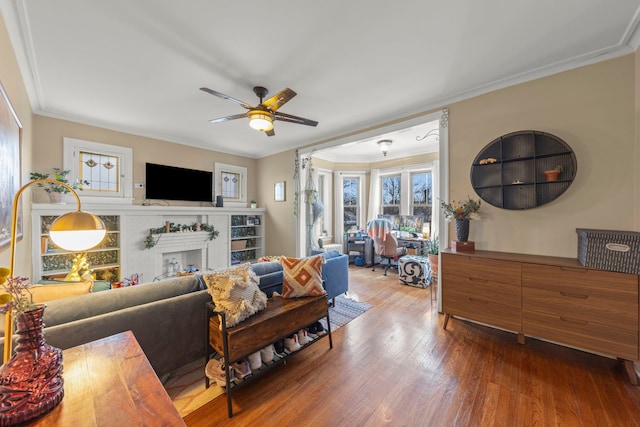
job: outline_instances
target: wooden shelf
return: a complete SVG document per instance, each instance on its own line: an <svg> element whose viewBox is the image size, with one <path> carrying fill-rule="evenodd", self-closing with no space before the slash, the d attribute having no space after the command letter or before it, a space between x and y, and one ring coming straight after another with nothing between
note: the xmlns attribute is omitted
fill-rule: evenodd
<svg viewBox="0 0 640 427"><path fill-rule="evenodd" d="M540 131L527 130L515 132L499 137L484 147L474 160L471 170L471 182L476 193L486 202L498 208L517 210L534 208L553 201L565 192L574 180L577 168L576 157L569 145L556 136ZM559 165L564 168L558 181L545 181L544 171L552 169ZM482 164L488 159L493 163Z"/></svg>

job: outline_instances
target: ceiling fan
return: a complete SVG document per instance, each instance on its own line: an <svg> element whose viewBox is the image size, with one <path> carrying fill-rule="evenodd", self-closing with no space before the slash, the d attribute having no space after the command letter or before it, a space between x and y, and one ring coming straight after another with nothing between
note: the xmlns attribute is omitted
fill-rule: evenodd
<svg viewBox="0 0 640 427"><path fill-rule="evenodd" d="M269 136L274 136L273 123L275 120L311 126L316 126L319 122L276 111L292 98L298 94L289 88L284 89L263 102L264 97L268 94L268 89L257 85L253 90L260 100L260 104L256 106L251 105L232 97L210 89L205 87L199 89L203 91L238 104L249 111L241 114L232 115L210 120L211 123L216 123L243 118L249 118L249 123L252 128L266 133Z"/></svg>

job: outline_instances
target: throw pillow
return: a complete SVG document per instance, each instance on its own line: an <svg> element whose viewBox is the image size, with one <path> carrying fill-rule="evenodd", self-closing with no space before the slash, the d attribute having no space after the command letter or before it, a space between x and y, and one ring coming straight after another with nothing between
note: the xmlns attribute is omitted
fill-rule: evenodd
<svg viewBox="0 0 640 427"><path fill-rule="evenodd" d="M212 298L216 311L224 313L226 318L226 326L230 327L234 326L257 312L266 308L267 300L267 296L259 288L259 279L250 267L250 263L247 263L225 270L211 274L203 275L208 291Z"/></svg>
<svg viewBox="0 0 640 427"><path fill-rule="evenodd" d="M54 284L35 285L29 288L35 303L42 303L63 298L91 293L93 285L93 281L84 281L82 282L74 282Z"/></svg>
<svg viewBox="0 0 640 427"><path fill-rule="evenodd" d="M280 257L280 261L283 268L283 285L282 290L284 298L291 298L309 296L318 296L326 293L323 287L322 280L322 265L325 261L324 255L317 255L304 258L290 258L283 256Z"/></svg>

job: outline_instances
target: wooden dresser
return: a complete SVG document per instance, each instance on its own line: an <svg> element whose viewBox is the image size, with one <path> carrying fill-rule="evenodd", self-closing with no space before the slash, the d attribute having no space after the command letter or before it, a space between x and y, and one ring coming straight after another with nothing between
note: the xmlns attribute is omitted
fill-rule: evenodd
<svg viewBox="0 0 640 427"><path fill-rule="evenodd" d="M442 307L445 314L444 329L452 315L518 333L518 342L523 343L526 335L600 354L612 356L623 360L631 382L636 385L638 381L632 361L639 359L639 280L637 275L592 269L580 265L576 259L485 251L457 252L447 250L441 252Z"/></svg>

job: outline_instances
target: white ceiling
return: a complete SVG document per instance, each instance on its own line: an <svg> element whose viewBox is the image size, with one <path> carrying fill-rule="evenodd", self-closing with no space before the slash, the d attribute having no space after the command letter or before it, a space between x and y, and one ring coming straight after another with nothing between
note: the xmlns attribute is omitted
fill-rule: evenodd
<svg viewBox="0 0 640 427"><path fill-rule="evenodd" d="M254 1L170 0L121 0L99 1L73 0L0 0L0 6L24 77L34 113L203 148L257 158L314 143L323 142L421 112L500 87L632 52L638 44L635 36L640 0L466 0L450 1L414 0L395 2L376 0L361 1L328 0L310 3L303 0ZM299 94L279 110L320 122L316 128L276 121L274 138L250 129L245 119L213 124L208 119L245 112L242 107L198 90L205 86L251 104L257 103L251 87L265 85L273 94L288 86Z"/></svg>

